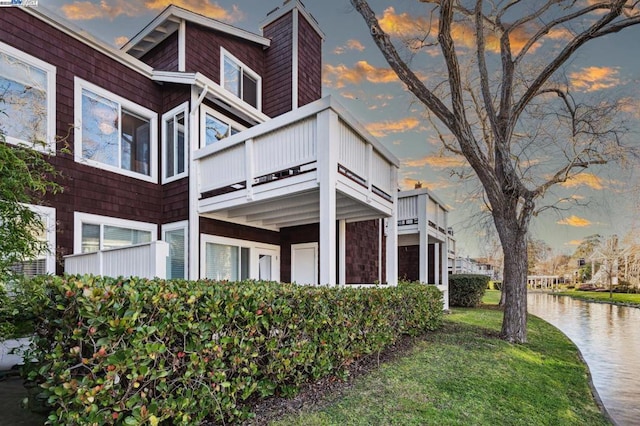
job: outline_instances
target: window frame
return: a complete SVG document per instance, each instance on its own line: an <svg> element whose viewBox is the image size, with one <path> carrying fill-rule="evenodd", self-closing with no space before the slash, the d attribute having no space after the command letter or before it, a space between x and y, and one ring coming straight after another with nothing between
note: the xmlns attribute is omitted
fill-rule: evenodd
<svg viewBox="0 0 640 426"><path fill-rule="evenodd" d="M162 161L161 182L164 184L183 178L189 175L189 159L190 155L189 132L189 123L188 102L185 102L167 112L162 115L162 140L161 155ZM167 168L167 158L166 154L168 130L167 129L167 120L173 118L175 124L175 117L181 113L184 113L184 153L184 171L181 173L177 173L169 177L166 176ZM176 154L174 162L176 167L179 163Z"/></svg>
<svg viewBox="0 0 640 426"><path fill-rule="evenodd" d="M147 231L151 233L151 242L157 241L158 233L157 235L158 226L152 223L123 219L87 213L75 211L74 214L74 254L83 254L82 249L82 224L99 225L100 228L99 251L103 251L104 231L104 226L110 226L124 228L139 231Z"/></svg>
<svg viewBox="0 0 640 426"><path fill-rule="evenodd" d="M181 279L188 279L189 269L189 259L188 255L189 247L189 221L187 220L177 222L165 224L162 225L162 241L166 241L166 233L178 230L184 230L184 259L185 263L184 268L184 277ZM167 261L167 265L169 265L169 255Z"/></svg>
<svg viewBox="0 0 640 426"><path fill-rule="evenodd" d="M200 276L203 280L206 276L206 249L208 243L217 244L249 249L249 279L257 280L259 271L258 258L260 249L275 251L276 258L272 260L275 262L276 268L273 272L274 277L272 281L280 281L280 270L279 266L281 253L281 247L276 245L247 240L243 240L206 234L200 234ZM239 273L241 265L237 265Z"/></svg>
<svg viewBox="0 0 640 426"><path fill-rule="evenodd" d="M220 60L220 84L221 88L231 95L237 98L249 107L262 111L262 77L256 72L245 64L223 47L221 47ZM240 79L239 83L240 87L240 94L238 95L228 90L225 86L225 58L229 59L237 65L240 69ZM245 73L256 80L256 106L254 106L244 100L243 96L244 92L242 84L243 80L243 76Z"/></svg>
<svg viewBox="0 0 640 426"><path fill-rule="evenodd" d="M40 216L44 223L45 236L47 245L47 252L42 253L30 260L45 259L46 271L47 274L56 274L56 209L52 207L29 204L23 204L28 208Z"/></svg>
<svg viewBox="0 0 640 426"><path fill-rule="evenodd" d="M19 139L5 134L5 142L15 145L20 145L24 144L28 146L33 145L33 149L52 155L56 155L56 81L57 67L0 41L0 54L5 54L13 57L41 71L45 72L47 88L46 89L46 108L47 122L45 130L45 140L43 145L35 144L31 141Z"/></svg>
<svg viewBox="0 0 640 426"><path fill-rule="evenodd" d="M141 180L154 183L158 183L158 133L158 114L150 109L146 108L76 76L74 79L74 114L75 118L74 141L74 158L76 162L84 164ZM105 163L83 157L82 112L83 90L87 90L96 95L118 104L120 113L119 122L122 123L122 110L125 110L144 119L149 121L149 138L150 162L149 166L150 174L146 175L141 173L124 169L120 158L120 165L116 167ZM118 150L121 150L122 142L122 138L120 133L119 140Z"/></svg>
<svg viewBox="0 0 640 426"><path fill-rule="evenodd" d="M207 146L206 121L207 114L218 120L223 122L228 125L230 129L235 128L240 132L246 130L246 126L242 125L234 120L228 117L212 108L207 105L203 104L200 109L200 148L203 148ZM231 132L228 136L227 137L231 136ZM215 142L211 144L212 146Z"/></svg>

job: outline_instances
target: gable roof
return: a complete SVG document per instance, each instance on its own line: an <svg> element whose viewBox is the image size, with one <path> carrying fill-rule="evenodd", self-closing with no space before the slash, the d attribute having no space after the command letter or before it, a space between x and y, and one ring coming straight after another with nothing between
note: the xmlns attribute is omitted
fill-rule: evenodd
<svg viewBox="0 0 640 426"><path fill-rule="evenodd" d="M181 21L191 22L213 30L219 31L266 47L270 46L270 40L261 36L191 11L174 5L170 5L120 49L134 57L139 58L156 46L179 29Z"/></svg>

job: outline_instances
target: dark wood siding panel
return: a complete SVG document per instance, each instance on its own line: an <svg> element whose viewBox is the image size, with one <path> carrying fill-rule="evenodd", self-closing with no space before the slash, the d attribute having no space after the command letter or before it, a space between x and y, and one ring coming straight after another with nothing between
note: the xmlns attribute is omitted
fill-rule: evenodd
<svg viewBox="0 0 640 426"><path fill-rule="evenodd" d="M153 67L154 69L164 71L178 71L178 32L176 31L171 35L140 58L144 62Z"/></svg>
<svg viewBox="0 0 640 426"><path fill-rule="evenodd" d="M398 278L401 279L411 281L415 281L419 280L419 268L420 264L419 253L419 245L415 245L411 246L404 246L398 247Z"/></svg>
<svg viewBox="0 0 640 426"><path fill-rule="evenodd" d="M282 228L280 231L281 239L280 245L281 249L280 277L283 282L291 282L291 244L297 244L304 243L319 242L319 224L311 224L302 226Z"/></svg>
<svg viewBox="0 0 640 426"><path fill-rule="evenodd" d="M187 23L186 30L186 72L199 72L220 85L220 48L223 47L230 53L260 76L264 78L264 54L262 46L252 42L241 39L191 23Z"/></svg>
<svg viewBox="0 0 640 426"><path fill-rule="evenodd" d="M302 106L321 98L322 90L322 40L320 36L306 19L301 14L299 19L298 78L298 105Z"/></svg>
<svg viewBox="0 0 640 426"><path fill-rule="evenodd" d="M379 261L378 257L379 243L379 220L370 220L361 222L347 223L346 228L346 279L347 283L364 283L371 284L378 280L378 267Z"/></svg>
<svg viewBox="0 0 640 426"><path fill-rule="evenodd" d="M22 51L49 63L57 67L56 84L56 132L60 139L58 149L66 148L70 153L60 152L50 160L62 174L60 181L64 188L64 193L45 197L45 202L56 209L58 258L73 252L73 212L77 211L125 219L156 223L160 223L162 189L159 185L74 162L73 158L74 88L74 77L77 76L154 111L161 111L162 99L160 86L143 76L64 33L17 8L5 8L0 15L0 40ZM62 263L57 266L57 273L62 273Z"/></svg>
<svg viewBox="0 0 640 426"><path fill-rule="evenodd" d="M201 234L205 234L263 243L267 244L280 245L280 235L278 232L236 224L208 218L200 217L199 225Z"/></svg>
<svg viewBox="0 0 640 426"><path fill-rule="evenodd" d="M163 185L162 208L162 223L170 223L183 220L187 220L189 217L189 182L187 177Z"/></svg>
<svg viewBox="0 0 640 426"><path fill-rule="evenodd" d="M271 46L266 50L265 57L265 74L263 80L263 112L270 117L274 117L292 110L292 59L293 21L292 14L287 14L265 27L263 32L265 37L271 39Z"/></svg>

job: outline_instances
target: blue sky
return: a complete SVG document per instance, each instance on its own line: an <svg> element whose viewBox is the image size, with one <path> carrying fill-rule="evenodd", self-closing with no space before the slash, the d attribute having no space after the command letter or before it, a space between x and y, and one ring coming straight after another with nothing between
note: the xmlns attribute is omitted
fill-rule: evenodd
<svg viewBox="0 0 640 426"><path fill-rule="evenodd" d="M318 21L326 36L323 48L323 94L335 96L377 137L402 161L401 182L403 189L410 189L416 181L422 182L451 208L449 224L457 231L459 252L464 255L481 256L485 245L480 230L468 224L477 222L470 217L479 212L479 205L469 201L468 186L451 174L451 167L456 167L460 161L438 154L441 148L430 125L424 118L424 109L412 97L395 77L372 41L364 21L347 0L305 0L306 8ZM595 174L588 172L559 189L555 196L572 197L588 207L573 207L568 210L548 210L533 220L531 229L534 237L544 240L559 252L571 253L583 238L594 233L623 235L636 226L637 192L632 189L636 180L633 171L620 172L617 167L610 167ZM184 7L257 33L261 22L270 10L281 5L280 1L218 0L181 0L173 2L162 0L125 1L121 0L83 1L40 0L39 4L55 12L108 43L114 45L122 44L171 3ZM640 26L598 41L579 51L567 68L567 77L575 91L584 96L610 97L615 96L628 98L630 115L640 118ZM397 1L370 0L370 4L378 16L399 34L424 17L424 5L416 0ZM433 58L421 52L413 58L414 67L427 69ZM628 136L637 141L637 133Z"/></svg>

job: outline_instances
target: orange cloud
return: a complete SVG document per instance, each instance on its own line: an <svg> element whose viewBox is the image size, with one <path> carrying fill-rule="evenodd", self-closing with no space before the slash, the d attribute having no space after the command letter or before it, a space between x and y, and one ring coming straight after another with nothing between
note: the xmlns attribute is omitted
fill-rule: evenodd
<svg viewBox="0 0 640 426"><path fill-rule="evenodd" d="M130 39L126 36L119 36L114 39L114 44L118 47L120 47L127 43L129 40Z"/></svg>
<svg viewBox="0 0 640 426"><path fill-rule="evenodd" d="M388 121L369 123L366 127L369 132L376 137L383 137L395 133L399 133L414 129L419 126L420 122L417 118L411 117L406 118L394 121Z"/></svg>
<svg viewBox="0 0 640 426"><path fill-rule="evenodd" d="M161 11L169 5L173 4L214 19L223 20L227 22L234 22L244 19L244 14L234 5L230 11L222 7L218 3L207 0L147 0L136 2L132 2L125 0L101 0L100 2L84 1L76 1L62 6L62 11L67 19L76 20L107 19L113 19L119 16L138 16L150 10Z"/></svg>
<svg viewBox="0 0 640 426"><path fill-rule="evenodd" d="M342 54L349 50L354 50L359 51L361 52L365 50L365 46L359 41L354 39L351 39L347 41L345 45L336 47L334 50L335 55L336 54Z"/></svg>
<svg viewBox="0 0 640 426"><path fill-rule="evenodd" d="M618 69L611 67L597 67L586 67L579 71L570 73L569 76L571 85L578 90L585 92L590 92L615 87L620 84L620 80L618 77L619 72Z"/></svg>
<svg viewBox="0 0 640 426"><path fill-rule="evenodd" d="M390 35L405 38L417 37L422 38L430 31L434 42L437 35L439 22L435 17L431 20L423 16L414 17L406 13L397 14L393 7L388 7L379 19L380 27ZM469 22L459 21L452 24L452 36L456 44L471 49L476 45L474 25ZM537 28L520 26L510 32L510 42L513 53L519 52L536 32ZM485 37L486 49L494 53L500 53L500 35L496 33L487 33ZM568 30L562 29L555 29L546 34L547 38L554 40L571 38L572 34ZM531 46L530 51L535 51L542 44L538 42ZM411 43L412 48L418 47L416 43ZM429 54L434 54L430 49Z"/></svg>
<svg viewBox="0 0 640 426"><path fill-rule="evenodd" d="M427 182L423 180L411 178L412 177L404 177L401 182L401 185L404 190L408 190L415 189L415 185L419 182L422 186L422 188L426 188L433 191L437 191L448 188L453 184L447 181ZM447 206L450 210L454 209L448 205Z"/></svg>
<svg viewBox="0 0 640 426"><path fill-rule="evenodd" d="M420 167L429 166L438 169L452 168L463 167L467 166L468 164L464 158L460 157L441 156L435 155L430 155L419 159L413 160L404 161L403 165L407 167Z"/></svg>
<svg viewBox="0 0 640 426"><path fill-rule="evenodd" d="M399 81L394 71L389 68L379 68L372 65L365 61L358 61L352 69L343 64L335 66L328 64L324 65L323 82L327 85L338 89L344 87L347 83L354 84L359 84L365 81L373 83L387 83Z"/></svg>
<svg viewBox="0 0 640 426"><path fill-rule="evenodd" d="M566 188L572 188L584 185L589 187L595 190L600 190L605 189L601 179L597 176L593 174L589 173L581 173L571 177L565 182L560 185Z"/></svg>
<svg viewBox="0 0 640 426"><path fill-rule="evenodd" d="M576 227L585 227L589 226L593 223L587 219L578 217L578 216L573 215L568 217L557 222L557 224L564 225L566 225Z"/></svg>
<svg viewBox="0 0 640 426"><path fill-rule="evenodd" d="M566 241L565 245L575 246L579 246L583 241L584 240L571 240L567 242Z"/></svg>

